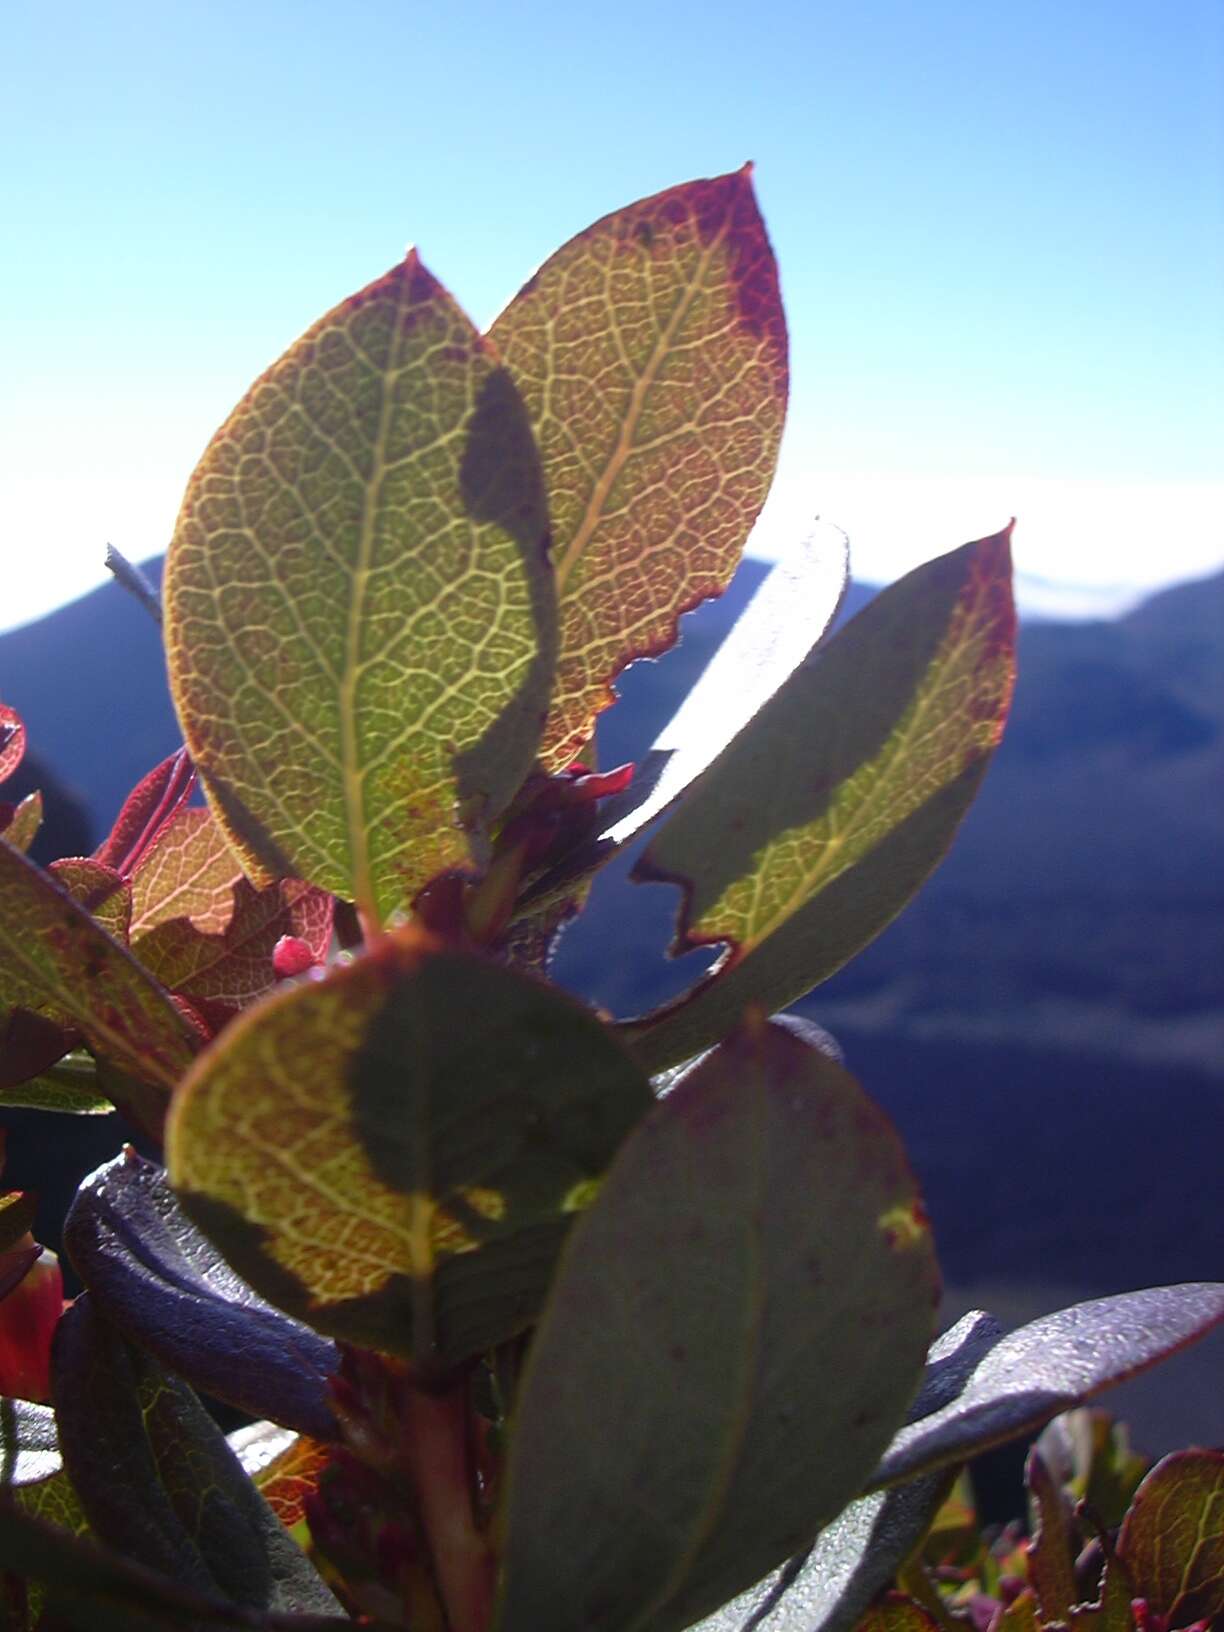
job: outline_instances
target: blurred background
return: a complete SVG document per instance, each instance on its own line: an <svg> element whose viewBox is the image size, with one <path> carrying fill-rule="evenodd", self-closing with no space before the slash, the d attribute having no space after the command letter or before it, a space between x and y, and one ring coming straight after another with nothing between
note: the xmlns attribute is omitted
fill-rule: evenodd
<svg viewBox="0 0 1224 1632"><path fill-rule="evenodd" d="M163 551L186 479L210 435L255 377L318 315L395 263L409 242L483 325L555 246L604 212L679 181L736 168L749 157L781 269L792 339L792 409L776 488L729 595L689 617L677 652L629 671L600 735L605 763L640 756L776 553L820 516L846 529L861 598L922 560L1019 517L1015 540L1024 622L1015 720L949 860L922 897L872 948L803 1005L842 1040L850 1065L899 1122L928 1193L955 1310L976 1299L1007 1318L1132 1285L1224 1276L1219 1150L1224 1070L1224 14L1214 0L1014 7L900 0L605 7L280 3L109 4L11 7L5 18L8 253L0 266L5 372L0 419L0 695L26 715L32 751L21 776L47 793L52 854L92 848L132 782L178 742L153 623L102 577L107 541L137 560ZM692 980L691 959L667 965L674 892L609 875L560 949L559 978L625 1014ZM1224 1345L1214 1341L1154 1377L1131 1410L1140 1442L1224 1442ZM54 1123L56 1160L73 1174L114 1150L119 1130ZM48 1151L46 1122L13 1115L7 1181L21 1185Z"/></svg>

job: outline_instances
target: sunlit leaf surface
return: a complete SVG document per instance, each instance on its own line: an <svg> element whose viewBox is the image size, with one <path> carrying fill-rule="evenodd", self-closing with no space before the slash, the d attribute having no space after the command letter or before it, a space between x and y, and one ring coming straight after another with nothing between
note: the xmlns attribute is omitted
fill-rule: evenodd
<svg viewBox="0 0 1224 1632"><path fill-rule="evenodd" d="M1139 1487L1118 1538L1118 1554L1136 1594L1170 1627L1183 1627L1224 1615L1224 1450L1194 1449L1171 1453L1154 1467Z"/></svg>
<svg viewBox="0 0 1224 1632"><path fill-rule="evenodd" d="M16 711L0 701L0 783L14 772L23 758L26 744L26 731L24 723Z"/></svg>
<svg viewBox="0 0 1224 1632"><path fill-rule="evenodd" d="M36 790L28 794L14 806L6 822L0 825L0 832L6 842L24 853L28 851L41 825L43 817L43 805L41 793Z"/></svg>
<svg viewBox="0 0 1224 1632"><path fill-rule="evenodd" d="M503 1632L572 1625L593 1632L683 1628L743 1590L810 1540L857 1493L914 1389L926 1353L939 1286L930 1234L896 1134L842 1068L783 1029L755 1019L680 1081L627 1141L593 1206L576 1227L529 1355L513 1426L504 1507Z"/></svg>
<svg viewBox="0 0 1224 1632"><path fill-rule="evenodd" d="M380 941L371 953L321 979L275 995L239 1018L201 1060L176 1099L168 1131L167 1168L184 1206L247 1281L279 1307L338 1337L412 1357L422 1369L463 1359L523 1329L535 1317L563 1238L625 1134L652 1103L648 1082L603 1025L565 995L482 959L439 950L414 931Z"/></svg>
<svg viewBox="0 0 1224 1632"><path fill-rule="evenodd" d="M3 957L0 1002L23 1006L79 1031L94 1051L108 1058L139 1081L172 1087L189 1063L196 1049L190 1033L157 983L64 890L22 856L0 841L0 953Z"/></svg>
<svg viewBox="0 0 1224 1632"><path fill-rule="evenodd" d="M787 398L787 339L774 260L746 167L738 173L678 186L602 218L552 255L497 319L490 333L528 404L545 471L561 612L561 651L556 689L541 749L546 767L561 770L588 743L596 714L613 700L610 682L633 658L661 651L674 642L678 615L726 587L772 480Z"/></svg>
<svg viewBox="0 0 1224 1632"><path fill-rule="evenodd" d="M131 933L134 941L165 921L186 917L203 934L219 934L226 929L234 913L233 885L242 875L240 865L210 811L196 807L182 807L144 856L131 877L133 901Z"/></svg>
<svg viewBox="0 0 1224 1632"><path fill-rule="evenodd" d="M636 877L680 883L684 894L677 948L724 941L729 948L710 979L661 1014L631 1027L635 1050L652 1073L698 1052L724 1031L728 1015L752 1000L779 1010L838 968L900 912L945 851L1001 736L1013 684L1015 619L1010 586L1009 529L923 566L882 593L798 669L683 798L637 866Z"/></svg>
<svg viewBox="0 0 1224 1632"><path fill-rule="evenodd" d="M170 678L184 733L219 823L257 881L299 876L386 917L440 869L468 862L475 839L463 830L503 807L531 765L551 683L555 648L555 596L547 552L546 506L535 447L519 394L457 305L410 252L406 261L319 320L258 382L214 438L190 482L166 563L165 622Z"/></svg>

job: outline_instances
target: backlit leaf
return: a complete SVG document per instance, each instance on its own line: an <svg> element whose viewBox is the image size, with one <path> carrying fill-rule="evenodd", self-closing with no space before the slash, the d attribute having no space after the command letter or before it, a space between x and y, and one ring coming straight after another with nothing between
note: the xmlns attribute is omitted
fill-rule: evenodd
<svg viewBox="0 0 1224 1632"><path fill-rule="evenodd" d="M227 1436L228 1441L245 1470L286 1529L292 1530L305 1519L305 1500L317 1489L319 1479L332 1454L328 1445L265 1421L252 1424Z"/></svg>
<svg viewBox="0 0 1224 1632"><path fill-rule="evenodd" d="M986 1346L967 1375L959 1378L955 1397L899 1430L870 1480L874 1488L968 1459L980 1451L1035 1430L1058 1413L1140 1372L1205 1335L1224 1320L1224 1283L1189 1283L1092 1300L1040 1318Z"/></svg>
<svg viewBox="0 0 1224 1632"><path fill-rule="evenodd" d="M336 1607L334 1599L259 1495L221 1433L187 1385L161 1371L150 1357L129 1346L97 1312L87 1293L66 1312L55 1341L53 1392L63 1462L96 1536L122 1554L202 1593L216 1592L233 1602L258 1608L326 1610Z"/></svg>
<svg viewBox="0 0 1224 1632"><path fill-rule="evenodd" d="M561 648L556 687L540 753L547 770L563 770L590 741L595 715L615 699L610 682L632 659L664 650L675 641L678 615L726 588L772 480L787 398L787 340L774 260L746 167L737 173L676 187L603 217L554 253L504 310L489 332L528 404L547 482L561 618Z"/></svg>
<svg viewBox="0 0 1224 1632"><path fill-rule="evenodd" d="M1118 1539L1118 1555L1138 1596L1145 1599L1150 1610L1167 1619L1165 1625L1176 1628L1224 1614L1224 1451L1195 1449L1169 1454L1148 1473L1136 1493Z"/></svg>
<svg viewBox="0 0 1224 1632"><path fill-rule="evenodd" d="M79 1031L94 1052L110 1059L140 1082L172 1087L194 1056L193 1038L160 986L56 883L0 839L0 951L3 955L0 1002L26 1007ZM156 1123L156 1112L145 1107L150 1123Z"/></svg>
<svg viewBox="0 0 1224 1632"><path fill-rule="evenodd" d="M129 884L116 870L92 858L74 857L51 862L48 874L120 945L127 945L131 911L131 893Z"/></svg>
<svg viewBox="0 0 1224 1632"><path fill-rule="evenodd" d="M315 960L321 960L330 945L334 896L298 880L285 880L258 890L241 876L232 887L233 902L229 922L220 933L202 932L186 919L173 919L159 923L132 945L144 965L168 988L191 999L242 1007L272 988L277 980L272 954L280 938L289 935L303 940Z"/></svg>
<svg viewBox="0 0 1224 1632"><path fill-rule="evenodd" d="M670 1632L717 1608L804 1545L853 1498L906 1405L921 1371L939 1285L930 1235L897 1136L842 1068L783 1029L751 1017L743 1029L684 1077L625 1143L593 1205L576 1227L531 1347L514 1417L503 1507L502 1632L581 1625L588 1632Z"/></svg>
<svg viewBox="0 0 1224 1632"><path fill-rule="evenodd" d="M628 1028L636 1052L652 1073L694 1054L724 1033L729 1019L749 1001L780 1010L837 969L900 912L946 850L1001 736L1014 676L1014 611L1010 588L1009 529L918 568L878 596L788 680L683 798L636 867L634 877L679 883L684 892L676 949L725 941L728 951L702 983L675 1003Z"/></svg>
<svg viewBox="0 0 1224 1632"><path fill-rule="evenodd" d="M334 1344L268 1305L230 1269L179 1208L160 1167L129 1150L92 1173L81 1183L64 1224L64 1245L72 1264L109 1320L128 1337L196 1387L256 1417L269 1417L323 1439L336 1432L326 1382L340 1364Z"/></svg>
<svg viewBox="0 0 1224 1632"><path fill-rule="evenodd" d="M1074 1569L1075 1557L1078 1551L1068 1498L1037 1448L1032 1447L1026 1460L1025 1481L1036 1517L1028 1552L1029 1581L1036 1594L1043 1623L1068 1622L1073 1609L1081 1600L1082 1595L1077 1587Z"/></svg>
<svg viewBox="0 0 1224 1632"><path fill-rule="evenodd" d="M9 844L24 853L28 851L42 823L43 807L41 792L34 790L12 807L6 821L1 815L6 807L0 804L0 833Z"/></svg>
<svg viewBox="0 0 1224 1632"><path fill-rule="evenodd" d="M406 905L429 878L480 850L479 824L505 806L532 763L553 674L556 612L539 462L523 405L508 375L455 303L410 251L406 261L322 318L264 375L215 436L190 482L166 562L165 597L168 670L184 733L218 821L257 883L297 876L385 915Z"/></svg>
<svg viewBox="0 0 1224 1632"><path fill-rule="evenodd" d="M185 750L180 749L146 774L127 797L107 838L94 854L94 859L128 877L148 848L182 808L194 785L194 769Z"/></svg>
<svg viewBox="0 0 1224 1632"><path fill-rule="evenodd" d="M16 711L10 706L0 702L0 783L15 771L23 758L26 744L26 731L24 723Z"/></svg>
<svg viewBox="0 0 1224 1632"><path fill-rule="evenodd" d="M99 1115L111 1112L116 1108L100 1084L96 1062L85 1051L75 1051L30 1079L24 1080L18 1085L0 1090L0 1105L31 1108L75 1115Z"/></svg>
<svg viewBox="0 0 1224 1632"><path fill-rule="evenodd" d="M564 1235L626 1133L652 1103L648 1082L604 1026L579 1004L531 979L475 957L440 950L414 930L383 938L371 952L321 979L276 994L242 1015L206 1053L177 1096L168 1128L167 1164L183 1205L246 1280L282 1309L337 1337L412 1357L422 1369L451 1364L521 1331L536 1315Z"/></svg>
<svg viewBox="0 0 1224 1632"><path fill-rule="evenodd" d="M202 934L220 934L228 927L234 912L233 886L243 874L237 859L209 810L184 805L147 850L132 875L133 906L131 931L133 942L163 922L185 917Z"/></svg>

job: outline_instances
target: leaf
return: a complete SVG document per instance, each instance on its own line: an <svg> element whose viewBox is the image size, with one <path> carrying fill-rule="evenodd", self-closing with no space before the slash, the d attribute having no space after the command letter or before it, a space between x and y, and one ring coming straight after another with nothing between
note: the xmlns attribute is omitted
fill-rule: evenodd
<svg viewBox="0 0 1224 1632"><path fill-rule="evenodd" d="M860 1632L938 1632L938 1623L923 1607L913 1600L896 1593L888 1593L865 1614L859 1624Z"/></svg>
<svg viewBox="0 0 1224 1632"><path fill-rule="evenodd" d="M1224 1283L1189 1283L1092 1300L1043 1317L989 1344L960 1385L954 1398L899 1431L871 1478L873 1489L967 1459L992 1446L1031 1432L1061 1411L1144 1370L1200 1338L1224 1320Z"/></svg>
<svg viewBox="0 0 1224 1632"><path fill-rule="evenodd" d="M671 1632L720 1606L806 1543L852 1499L902 1412L920 1372L939 1284L929 1232L896 1134L845 1071L786 1031L755 1019L683 1078L626 1142L595 1202L574 1231L528 1357L514 1420L501 1517L503 1569L501 1629L581 1626L589 1632Z"/></svg>
<svg viewBox="0 0 1224 1632"><path fill-rule="evenodd" d="M203 1594L215 1593L234 1602L261 1609L326 1611L337 1607L334 1599L254 1488L219 1430L186 1384L161 1372L152 1359L131 1347L101 1318L87 1292L65 1314L56 1337L53 1367L53 1394L63 1462L95 1534L118 1552Z"/></svg>
<svg viewBox="0 0 1224 1632"><path fill-rule="evenodd" d="M209 810L184 805L145 852L132 877L133 906L131 934L134 942L165 921L185 918L202 934L221 934L230 924L234 911L234 885L243 875L237 859Z"/></svg>
<svg viewBox="0 0 1224 1632"><path fill-rule="evenodd" d="M263 1613L245 1609L144 1568L110 1550L22 1511L12 1498L0 1491L0 1569L46 1581L55 1632L66 1626L84 1632L194 1632L197 1627L219 1628L224 1632L351 1632L352 1620L334 1615ZM391 1632L384 1623L370 1621L367 1632Z"/></svg>
<svg viewBox="0 0 1224 1632"><path fill-rule="evenodd" d="M28 794L13 807L0 803L0 833L9 844L24 853L28 851L41 826L43 815L43 805L41 793L36 790Z"/></svg>
<svg viewBox="0 0 1224 1632"><path fill-rule="evenodd" d="M76 1115L103 1115L115 1111L115 1106L100 1084L97 1063L85 1051L75 1051L32 1078L0 1091L0 1105L29 1108Z"/></svg>
<svg viewBox="0 0 1224 1632"><path fill-rule="evenodd" d="M1015 618L1010 588L1009 529L924 565L886 590L797 670L682 799L635 868L633 877L679 883L685 894L675 950L724 941L729 949L704 981L676 1002L627 1028L636 1053L651 1073L692 1055L724 1033L729 1020L750 1001L779 1010L835 971L897 915L942 856L976 791L1001 732L1012 689Z"/></svg>
<svg viewBox="0 0 1224 1632"><path fill-rule="evenodd" d="M1043 1623L1068 1622L1071 1612L1082 1598L1075 1581L1074 1565L1077 1548L1067 1497L1037 1448L1032 1447L1026 1461L1025 1482L1037 1514L1028 1554L1029 1580L1036 1593Z"/></svg>
<svg viewBox="0 0 1224 1632"><path fill-rule="evenodd" d="M71 1051L77 1038L76 1034L31 1011L18 1007L0 1015L0 1102L17 1104L25 1101L10 1098L10 1090L23 1088Z"/></svg>
<svg viewBox="0 0 1224 1632"><path fill-rule="evenodd" d="M370 953L316 981L275 994L234 1022L181 1087L168 1127L167 1164L184 1207L243 1277L280 1308L350 1342L411 1357L422 1370L451 1365L523 1330L535 1318L564 1236L625 1135L652 1103L648 1083L606 1029L579 1004L528 977L471 956L442 950L420 932L406 930L382 939Z"/></svg>
<svg viewBox="0 0 1224 1632"><path fill-rule="evenodd" d="M0 1002L33 1009L59 1024L78 1029L94 1052L111 1060L139 1082L171 1087L192 1059L193 1038L160 986L56 883L0 840L0 953L4 954ZM143 1121L156 1130L157 1100L135 1106Z"/></svg>
<svg viewBox="0 0 1224 1632"><path fill-rule="evenodd" d="M6 780L17 768L23 758L26 744L26 729L21 717L12 707L0 702L0 782Z"/></svg>
<svg viewBox="0 0 1224 1632"><path fill-rule="evenodd" d="M403 263L322 318L263 376L216 435L191 480L167 558L164 594L169 675L184 733L218 821L256 883L297 876L385 916L406 906L429 878L480 855L480 826L505 807L531 766L553 675L556 613L542 480L525 410L508 376L467 318L411 251Z"/></svg>
<svg viewBox="0 0 1224 1632"><path fill-rule="evenodd" d="M181 810L194 785L194 770L185 749L180 749L146 774L127 797L107 838L94 854L94 860L128 877L147 850Z"/></svg>
<svg viewBox="0 0 1224 1632"><path fill-rule="evenodd" d="M611 680L634 658L655 654L675 643L678 615L725 589L770 487L785 413L788 379L786 333L775 264L746 167L735 174L684 184L608 215L569 241L542 266L494 323L490 334L527 403L544 464L562 625L557 682L539 756L547 770L563 770L588 744L596 714L614 701Z"/></svg>
<svg viewBox="0 0 1224 1632"><path fill-rule="evenodd" d="M0 1253L6 1253L18 1245L22 1237L32 1231L37 1212L37 1196L30 1192L14 1191L0 1195Z"/></svg>
<svg viewBox="0 0 1224 1632"><path fill-rule="evenodd" d="M339 1365L335 1344L271 1307L234 1274L179 1208L162 1169L130 1149L83 1180L64 1223L64 1244L73 1265L109 1320L126 1336L201 1390L256 1417L268 1417L324 1440L337 1433L326 1384Z"/></svg>
<svg viewBox="0 0 1224 1632"><path fill-rule="evenodd" d="M258 1422L227 1435L228 1441L247 1473L286 1529L291 1530L305 1521L305 1500L317 1489L318 1481L332 1454L329 1446L268 1422Z"/></svg>
<svg viewBox="0 0 1224 1632"><path fill-rule="evenodd" d="M1193 1449L1171 1453L1160 1461L1144 1478L1127 1513L1118 1540L1118 1555L1139 1597L1173 1629L1224 1614L1224 1451Z"/></svg>
<svg viewBox="0 0 1224 1632"><path fill-rule="evenodd" d="M62 1471L54 1413L49 1406L21 1400L0 1399L0 1486L5 1490L31 1487L56 1477Z"/></svg>
<svg viewBox="0 0 1224 1632"><path fill-rule="evenodd" d="M52 862L48 870L49 876L75 901L120 945L127 945L131 911L131 892L126 880L114 869L91 858L73 857Z"/></svg>

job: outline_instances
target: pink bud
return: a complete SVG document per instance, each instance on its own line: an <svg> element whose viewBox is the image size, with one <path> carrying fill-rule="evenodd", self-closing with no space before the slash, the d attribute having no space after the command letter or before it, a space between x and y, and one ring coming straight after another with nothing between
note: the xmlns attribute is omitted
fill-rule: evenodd
<svg viewBox="0 0 1224 1632"><path fill-rule="evenodd" d="M273 950L272 961L275 974L282 979L300 975L317 966L318 962L306 940L286 934L278 940Z"/></svg>

